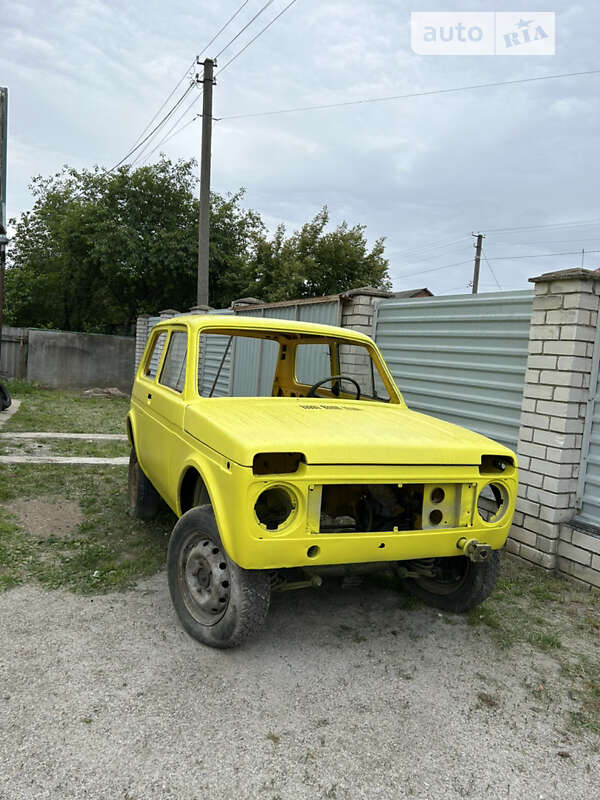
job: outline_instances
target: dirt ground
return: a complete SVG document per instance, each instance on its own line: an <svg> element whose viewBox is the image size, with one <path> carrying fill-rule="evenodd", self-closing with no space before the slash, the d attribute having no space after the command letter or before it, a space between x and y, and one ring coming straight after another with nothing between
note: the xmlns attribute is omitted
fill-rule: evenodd
<svg viewBox="0 0 600 800"><path fill-rule="evenodd" d="M199 646L182 631L172 609L163 572L125 593L84 598L64 591L46 592L31 584L0 594L0 799L93 798L148 800L155 798L263 798L267 800L413 798L472 798L596 800L600 783L598 736L584 730L571 731L566 720L574 702L560 679L558 664L551 656L524 645L499 650L485 627L469 625L465 617L447 617L431 609L406 607L405 597L392 589L371 584L276 594L264 633L240 649L222 652Z"/></svg>

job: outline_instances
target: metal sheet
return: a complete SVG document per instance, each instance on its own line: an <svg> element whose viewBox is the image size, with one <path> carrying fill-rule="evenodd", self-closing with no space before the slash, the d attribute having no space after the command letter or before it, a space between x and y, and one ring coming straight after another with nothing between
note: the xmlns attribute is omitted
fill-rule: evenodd
<svg viewBox="0 0 600 800"><path fill-rule="evenodd" d="M234 337L234 341L227 355L212 396L267 396L271 394L278 349L275 343L248 338ZM240 316L257 316L272 319L298 320L322 324L337 325L339 321L339 299L332 301L308 303L293 303L272 307L248 308L235 313ZM203 395L208 395L220 365L226 347L228 336L204 336L205 346L200 356L199 386ZM317 351L313 355L305 354L305 369L322 378ZM157 316L148 319L148 335L161 318ZM213 314L234 314L230 308L209 312Z"/></svg>
<svg viewBox="0 0 600 800"><path fill-rule="evenodd" d="M590 394L587 405L581 452L581 459L577 495L577 505L579 512L576 519L586 524L600 529L600 358L600 325L596 330L592 370L590 377Z"/></svg>
<svg viewBox="0 0 600 800"><path fill-rule="evenodd" d="M409 406L413 409L466 427L503 443L514 449L517 445L524 380L527 360L533 291L404 299L385 299L379 302L376 318L376 340L395 379Z"/></svg>
<svg viewBox="0 0 600 800"><path fill-rule="evenodd" d="M251 339L243 341L240 339L236 341L235 358L235 372L233 382L233 395L238 396L270 396L278 350L274 344L268 341L261 342ZM283 306L252 308L237 312L239 316L256 316L274 319L298 320L306 322L335 325L338 323L339 309L339 300L331 302L297 303ZM303 364L307 374L315 374L322 378L330 371L319 372L319 355L315 348L314 352L305 354Z"/></svg>

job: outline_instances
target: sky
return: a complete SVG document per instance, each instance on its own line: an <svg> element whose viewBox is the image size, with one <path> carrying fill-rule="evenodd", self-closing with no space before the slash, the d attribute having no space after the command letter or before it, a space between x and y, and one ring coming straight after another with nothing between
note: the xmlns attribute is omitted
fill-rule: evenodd
<svg viewBox="0 0 600 800"><path fill-rule="evenodd" d="M221 194L246 187L245 205L258 211L271 229L281 222L294 231L327 203L332 223L365 224L370 243L384 235L394 290L426 286L436 294L467 292L473 269L474 231L486 233L479 291L531 289L528 279L543 272L577 266L600 268L600 167L600 74L517 84L344 107L250 118L225 119L236 115L600 69L597 39L600 22L599 2L562 2L463 0L422 4L403 0L298 0L219 76L214 91L212 166L212 188ZM124 157L201 50L241 4L243 0L183 1L49 0L30 2L0 0L0 85L9 88L8 216L17 216L33 205L28 186L33 176L51 174L67 163L80 169L98 164L108 169ZM516 11L529 21L541 11L556 12L556 55L418 55L411 47L411 11L469 12ZM153 152L158 136L137 164L156 160L162 150L170 159L199 157L201 126L197 119ZM290 2L275 0L219 58L217 71ZM215 56L267 1L251 0L203 56ZM201 99L181 120L181 127L201 110ZM187 86L183 81L164 113Z"/></svg>

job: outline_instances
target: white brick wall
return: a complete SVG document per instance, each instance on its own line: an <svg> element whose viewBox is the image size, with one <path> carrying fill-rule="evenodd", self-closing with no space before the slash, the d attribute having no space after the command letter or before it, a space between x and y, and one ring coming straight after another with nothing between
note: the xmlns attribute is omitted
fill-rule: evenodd
<svg viewBox="0 0 600 800"><path fill-rule="evenodd" d="M592 358L599 305L600 276L590 271L575 269L545 275L533 279L535 289L518 448L521 469L517 509L508 545L509 550L522 558L550 569L556 568L574 578L600 587L600 537L575 530L570 523L576 515L575 501Z"/></svg>

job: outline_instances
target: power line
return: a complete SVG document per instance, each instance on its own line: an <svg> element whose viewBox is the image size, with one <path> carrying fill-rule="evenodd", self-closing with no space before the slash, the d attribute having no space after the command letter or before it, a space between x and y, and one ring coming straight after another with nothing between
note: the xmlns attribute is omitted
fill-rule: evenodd
<svg viewBox="0 0 600 800"><path fill-rule="evenodd" d="M543 258L556 256L575 255L581 255L581 250L577 251L573 251L557 253L536 254L512 256L494 256L490 259L491 261L504 260L515 260L535 258ZM586 250L585 253L600 253L600 250Z"/></svg>
<svg viewBox="0 0 600 800"><path fill-rule="evenodd" d="M203 114L197 114L195 115L180 127L174 130L177 126L190 110L198 101L202 95L198 95L184 111L171 127L165 136L161 140L144 158L144 163L164 144L174 137L198 119L202 118Z"/></svg>
<svg viewBox="0 0 600 800"><path fill-rule="evenodd" d="M218 52L214 60L216 60L226 51L252 23L275 1L273 0L269 0L261 8L240 31Z"/></svg>
<svg viewBox="0 0 600 800"><path fill-rule="evenodd" d="M509 256L493 257L490 261L501 260L517 260L521 259L549 257L569 255L580 255L582 251L571 251L569 252L540 254L535 254L528 256ZM472 264L472 259L463 261L424 270L420 270L415 272L405 273L401 273L395 276L396 278L406 277L439 271L466 264ZM600 253L600 250L585 250L586 254L590 253Z"/></svg>
<svg viewBox="0 0 600 800"><path fill-rule="evenodd" d="M394 277L400 278L405 277L410 277L416 275L420 275L426 273L435 272L466 264L472 264L472 258L467 260L453 263L434 268L424 270L420 270L416 272L406 273L400 273Z"/></svg>
<svg viewBox="0 0 600 800"><path fill-rule="evenodd" d="M183 75L169 95L159 108L143 130L140 133L134 142L134 146L136 145L146 132L172 97L188 75L190 71L194 66L196 62L195 58L187 68Z"/></svg>
<svg viewBox="0 0 600 800"><path fill-rule="evenodd" d="M217 72L216 75L219 75L264 33L269 28L297 1L295 0L291 0L291 2L278 14L257 34Z"/></svg>
<svg viewBox="0 0 600 800"><path fill-rule="evenodd" d="M196 63L198 58L203 54L238 15L250 0L245 0L242 4L219 30L202 49L186 69L183 75L166 99L158 109L145 127L134 141L134 146L136 145L171 99L177 90Z"/></svg>
<svg viewBox="0 0 600 800"><path fill-rule="evenodd" d="M246 0L242 4L237 10L227 21L222 27L205 46L200 52L197 57L198 58L208 49L220 35L238 15L243 9L247 4L250 0Z"/></svg>
<svg viewBox="0 0 600 800"><path fill-rule="evenodd" d="M487 265L494 280L500 291L502 291L502 287L489 261L484 249L482 247L482 251L484 259L485 260Z"/></svg>
<svg viewBox="0 0 600 800"><path fill-rule="evenodd" d="M233 115L221 118L224 120L233 120L293 113L304 111L323 110L357 105L391 101L416 97L442 94L520 84L555 79L585 76L600 73L600 69L581 72L565 73L503 81L478 84L397 95L371 98L326 104L315 105L245 114Z"/></svg>
<svg viewBox="0 0 600 800"><path fill-rule="evenodd" d="M522 231L545 229L567 229L572 227L576 227L590 225L594 225L600 223L600 218L593 218L595 219L573 221L560 223L552 223L529 226L510 227L502 228L485 228L489 232L499 232Z"/></svg>
<svg viewBox="0 0 600 800"><path fill-rule="evenodd" d="M107 172L112 172L122 164L135 152L151 138L154 134L171 116L183 101L195 85L195 83L191 83L190 85L171 109L150 132L149 134L136 145L118 162Z"/></svg>
<svg viewBox="0 0 600 800"><path fill-rule="evenodd" d="M580 243L585 240L588 241L591 237L579 235L577 238L573 238L557 240L556 239L527 241L523 243L519 242L508 242L500 240L488 243L492 246L507 245L515 247L525 247L536 244L547 245L567 242L568 243L575 242ZM594 242L599 241L595 235L593 239Z"/></svg>

